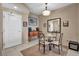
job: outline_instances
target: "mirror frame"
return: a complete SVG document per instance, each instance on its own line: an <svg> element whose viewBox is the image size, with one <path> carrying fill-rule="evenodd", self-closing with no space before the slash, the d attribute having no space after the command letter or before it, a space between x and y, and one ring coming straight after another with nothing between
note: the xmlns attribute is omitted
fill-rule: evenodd
<svg viewBox="0 0 79 59"><path fill-rule="evenodd" d="M61 18L53 18L55 19L51 19L47 20L47 32L52 33L61 33ZM49 21L55 20L58 19L59 19L59 31L50 31L48 30L49 26L48 28Z"/></svg>

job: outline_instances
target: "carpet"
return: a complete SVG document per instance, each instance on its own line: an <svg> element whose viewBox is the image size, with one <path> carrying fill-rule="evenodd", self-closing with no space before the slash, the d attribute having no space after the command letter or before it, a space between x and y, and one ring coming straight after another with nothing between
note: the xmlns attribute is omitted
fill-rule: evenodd
<svg viewBox="0 0 79 59"><path fill-rule="evenodd" d="M59 52L57 47L53 48L53 46L51 51L49 51L48 46L46 46L45 53L44 55L43 51L43 47L42 46L40 51L39 49L39 45L34 45L36 46L33 46L29 48L23 50L20 52L24 55L22 56L66 56L67 54L67 50L68 52L67 48L63 47L63 49L59 55Z"/></svg>

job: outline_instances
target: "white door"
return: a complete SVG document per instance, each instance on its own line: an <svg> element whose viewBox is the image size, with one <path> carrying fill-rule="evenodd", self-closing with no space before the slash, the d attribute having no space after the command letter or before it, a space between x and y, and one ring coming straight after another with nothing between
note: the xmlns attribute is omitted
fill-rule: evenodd
<svg viewBox="0 0 79 59"><path fill-rule="evenodd" d="M8 12L3 12L3 17L4 15L3 19L4 17L3 22L3 38L4 48L6 48L10 47L15 46L22 43L22 16L21 15L15 14Z"/></svg>

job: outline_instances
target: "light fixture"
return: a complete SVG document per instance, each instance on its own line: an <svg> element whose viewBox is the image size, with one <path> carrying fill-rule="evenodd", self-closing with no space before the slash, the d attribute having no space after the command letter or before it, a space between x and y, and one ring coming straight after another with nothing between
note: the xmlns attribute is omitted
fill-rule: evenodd
<svg viewBox="0 0 79 59"><path fill-rule="evenodd" d="M18 7L16 6L14 6L15 11Z"/></svg>
<svg viewBox="0 0 79 59"><path fill-rule="evenodd" d="M47 3L45 3L46 7L45 5L45 10L41 13L45 16L49 16L50 15L50 11L48 10L47 9Z"/></svg>

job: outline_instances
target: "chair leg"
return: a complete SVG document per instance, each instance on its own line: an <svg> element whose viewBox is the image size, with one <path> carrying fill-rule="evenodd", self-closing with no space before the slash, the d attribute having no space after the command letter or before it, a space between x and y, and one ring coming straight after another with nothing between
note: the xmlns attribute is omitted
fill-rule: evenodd
<svg viewBox="0 0 79 59"><path fill-rule="evenodd" d="M61 46L61 52L62 50L62 44Z"/></svg>
<svg viewBox="0 0 79 59"><path fill-rule="evenodd" d="M59 55L60 53L60 45L58 45Z"/></svg>
<svg viewBox="0 0 79 59"><path fill-rule="evenodd" d="M53 43L53 48L55 48L55 45Z"/></svg>
<svg viewBox="0 0 79 59"><path fill-rule="evenodd" d="M51 50L51 44L49 44L49 50Z"/></svg>
<svg viewBox="0 0 79 59"><path fill-rule="evenodd" d="M45 45L43 45L44 51L43 49L43 53L45 53Z"/></svg>
<svg viewBox="0 0 79 59"><path fill-rule="evenodd" d="M40 43L39 45L39 51L40 49Z"/></svg>

